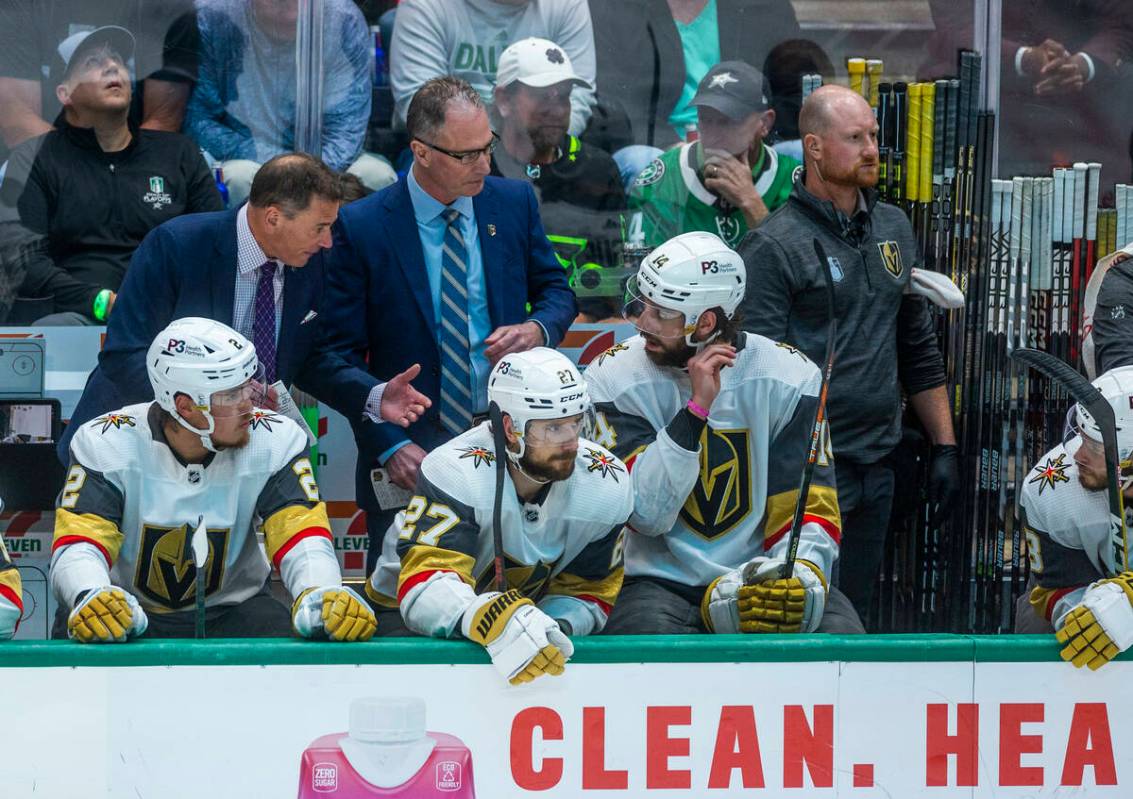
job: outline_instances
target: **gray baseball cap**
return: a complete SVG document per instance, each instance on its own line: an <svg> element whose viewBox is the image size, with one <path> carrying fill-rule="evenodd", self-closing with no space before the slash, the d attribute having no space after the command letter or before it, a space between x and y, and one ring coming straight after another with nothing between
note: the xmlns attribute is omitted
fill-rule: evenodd
<svg viewBox="0 0 1133 799"><path fill-rule="evenodd" d="M121 26L103 26L90 31L83 31L75 33L63 40L58 46L57 50L65 65L64 74L69 74L72 68L84 54L105 45L120 55L127 64L134 55L135 49L135 38L131 32Z"/></svg>
<svg viewBox="0 0 1133 799"><path fill-rule="evenodd" d="M753 113L769 109L771 101L770 88L762 73L754 67L742 61L724 61L713 67L700 82L696 93L691 102L692 106L712 108L735 120L741 119Z"/></svg>

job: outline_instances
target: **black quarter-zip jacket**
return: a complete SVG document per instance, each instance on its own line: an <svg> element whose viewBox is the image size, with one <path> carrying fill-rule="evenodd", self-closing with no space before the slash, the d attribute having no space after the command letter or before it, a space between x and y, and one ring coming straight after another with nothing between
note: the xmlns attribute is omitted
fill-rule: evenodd
<svg viewBox="0 0 1133 799"><path fill-rule="evenodd" d="M17 208L21 222L30 232L44 236L43 253L30 262L20 295L32 297L55 296L55 311L74 311L91 316L93 299L101 289L118 290L134 250L151 229L181 214L223 209L213 176L193 140L181 134L132 128L130 145L118 152L103 152L92 129L71 126L60 115L55 130L20 145L13 153L0 192L1 201Z"/></svg>
<svg viewBox="0 0 1133 799"><path fill-rule="evenodd" d="M901 386L911 395L946 384L946 376L931 317L924 299L904 294L914 265L920 266L914 233L904 213L897 207L877 201L876 191L863 191L863 202L851 218L807 191L799 177L787 203L772 213L758 229L748 234L738 247L747 268L747 293L742 304L744 328L799 348L820 366L824 362L828 323L825 282L812 244L817 237L826 251L834 280L836 317L838 321L834 366L828 395L828 413L835 457L858 463L874 463L894 448L900 439Z"/></svg>

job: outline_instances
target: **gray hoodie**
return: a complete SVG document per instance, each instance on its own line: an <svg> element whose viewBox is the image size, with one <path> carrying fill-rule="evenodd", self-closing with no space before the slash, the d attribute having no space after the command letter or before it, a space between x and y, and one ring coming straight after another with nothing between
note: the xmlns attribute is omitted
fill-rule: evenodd
<svg viewBox="0 0 1133 799"><path fill-rule="evenodd" d="M818 364L824 363L828 321L825 283L812 242L819 238L831 263L838 323L834 367L829 390L828 411L835 458L860 463L875 463L898 444L901 430L901 387L910 396L945 384L946 377L932 319L922 298L903 294L914 266L920 266L917 242L908 220L898 207L877 202L876 191L864 191L858 211L849 219L829 202L820 200L806 190L800 176L788 201L742 241L739 248L747 269L747 293L742 304L743 328L798 347Z"/></svg>

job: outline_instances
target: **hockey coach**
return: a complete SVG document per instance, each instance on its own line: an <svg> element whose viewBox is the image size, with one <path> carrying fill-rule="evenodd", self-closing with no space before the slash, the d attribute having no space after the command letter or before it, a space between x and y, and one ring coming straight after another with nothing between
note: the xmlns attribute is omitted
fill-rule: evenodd
<svg viewBox="0 0 1133 799"><path fill-rule="evenodd" d="M839 585L862 615L867 612L881 562L894 491L894 470L887 458L901 438L902 389L933 443L928 494L939 522L958 490L957 450L947 394L945 371L929 314L922 298L907 296L918 250L911 225L900 209L878 201L878 124L869 105L861 96L841 86L824 86L808 97L798 119L803 142L804 170L787 201L739 246L750 278L742 306L746 329L797 346L813 360L822 363L829 324L824 274L815 255L814 240L822 242L834 284L837 339L829 396L829 413L843 526Z"/></svg>

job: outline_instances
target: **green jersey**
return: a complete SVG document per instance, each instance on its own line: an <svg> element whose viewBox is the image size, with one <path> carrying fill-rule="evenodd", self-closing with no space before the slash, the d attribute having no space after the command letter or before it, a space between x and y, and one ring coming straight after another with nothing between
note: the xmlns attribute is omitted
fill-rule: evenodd
<svg viewBox="0 0 1133 799"><path fill-rule="evenodd" d="M634 182L628 199L631 208L639 212L634 215L633 227L639 226L647 247L655 247L681 233L693 231L715 232L729 247L735 247L749 228L742 212L711 192L701 181L703 157L700 145L694 142L681 145L664 153L643 169ZM770 212L785 203L790 193L796 171L802 167L793 157L780 154L764 143L761 156L752 169L752 181ZM631 228L630 241L639 232Z"/></svg>

